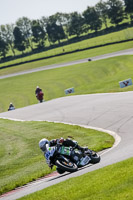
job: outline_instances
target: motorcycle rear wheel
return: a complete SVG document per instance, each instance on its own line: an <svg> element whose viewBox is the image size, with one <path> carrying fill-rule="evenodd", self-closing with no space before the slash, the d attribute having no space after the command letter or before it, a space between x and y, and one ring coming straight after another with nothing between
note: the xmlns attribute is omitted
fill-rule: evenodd
<svg viewBox="0 0 133 200"><path fill-rule="evenodd" d="M70 172L74 172L78 170L78 168L76 164L70 161L66 162L65 160L57 160L55 164L57 167L65 171Z"/></svg>

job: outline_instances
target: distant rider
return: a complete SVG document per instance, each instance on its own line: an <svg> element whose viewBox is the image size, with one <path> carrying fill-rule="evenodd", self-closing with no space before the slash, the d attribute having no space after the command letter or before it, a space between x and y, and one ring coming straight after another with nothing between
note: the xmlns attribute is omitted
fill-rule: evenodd
<svg viewBox="0 0 133 200"><path fill-rule="evenodd" d="M41 87L40 89L39 86L37 86L35 92L37 100L38 99L40 103L45 101L44 100L44 98L43 100L44 96L44 92L43 94Z"/></svg>
<svg viewBox="0 0 133 200"><path fill-rule="evenodd" d="M11 102L8 109L8 111L15 110L15 108L13 104Z"/></svg>
<svg viewBox="0 0 133 200"><path fill-rule="evenodd" d="M37 86L35 92L36 97L42 90L43 89L39 88L39 86Z"/></svg>

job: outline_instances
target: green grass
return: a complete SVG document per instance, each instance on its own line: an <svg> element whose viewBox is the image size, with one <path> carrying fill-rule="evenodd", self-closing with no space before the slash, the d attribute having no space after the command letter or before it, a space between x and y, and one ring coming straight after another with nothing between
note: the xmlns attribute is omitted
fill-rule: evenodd
<svg viewBox="0 0 133 200"><path fill-rule="evenodd" d="M11 190L19 186L21 186L40 177L42 177L51 172L51 171L45 162L43 155L39 148L38 144L39 140L45 137L49 139L58 138L62 137L66 138L70 135L76 139L80 145L87 146L93 150L98 151L111 147L114 142L114 138L111 136L105 133L83 128L84 127L66 125L58 123L38 122L15 122L13 121L0 119L0 194Z"/></svg>
<svg viewBox="0 0 133 200"><path fill-rule="evenodd" d="M117 199L126 200L132 200L133 198L133 189L132 191L133 185L133 158L132 158L125 161L94 171L81 176L76 178L72 178L64 182L55 185L35 193L22 198L20 199L23 200L35 200L33 199L40 200L44 200L42 199L49 200L49 199L56 200L109 200L119 200Z"/></svg>
<svg viewBox="0 0 133 200"><path fill-rule="evenodd" d="M125 23L130 24L130 17L128 16L129 17L125 19L120 23L121 25ZM83 37L81 36L86 36L86 35L91 33L95 33L95 31L89 30L88 33L84 33L79 36ZM50 45L49 41L48 40L47 38L45 42L45 47L49 47ZM113 26L115 25L111 24L109 19L107 20L108 28ZM12 49L10 49L7 55L8 56L13 56L13 54L11 50ZM15 54L17 55L21 55L21 52L15 49ZM31 50L30 46L29 48L26 49L25 52L26 53L30 52ZM75 35L71 35L73 36L69 36L69 40L70 40L76 37ZM106 29L105 25L103 23L101 30L99 31ZM33 48L36 48L37 44L33 42L32 41ZM62 41L61 39L61 43L63 42L67 42L67 39L63 39ZM124 29L129 31L127 32L130 32L130 29L132 28L128 28ZM57 41L53 44L58 44L58 41ZM41 56L40 52L38 55ZM61 47L61 51L62 53L62 49ZM119 31L119 26L118 29ZM129 39L129 34L128 37ZM111 40L111 37L110 38ZM34 58L34 55L33 56Z"/></svg>
<svg viewBox="0 0 133 200"><path fill-rule="evenodd" d="M45 100L48 100L64 96L64 89L74 87L75 89L75 95L80 94L87 94L105 92L119 92L133 90L133 86L121 89L119 87L119 81L129 78L133 78L133 70L132 66L133 60L133 56L122 56L93 62L92 62L61 68L14 77L0 80L0 90L1 94L0 99L0 112L6 111L10 102L13 102L16 108L25 106L37 103L34 93L35 88L38 84L42 88L45 94ZM98 138L91 129L91 131L75 127L69 127L71 126L42 122L14 122L6 120L0 120L0 185L1 193L11 190L16 187L23 185L38 178L50 172L48 167L46 166L42 155L38 147L38 141L43 137L49 136L49 139L63 136L67 137L68 131L73 137L73 133L76 140L82 145L87 143L89 147L95 150L100 150L100 148L107 148L113 144L112 139L106 139L102 132L102 134L99 141L99 131L98 133ZM87 193L84 193L84 199L93 199L93 192L95 195L95 200L97 196L97 188L101 188L99 199L107 199L107 197L114 200L114 196L110 196L115 193L110 191L116 188L112 186L114 182L112 180L112 185L105 185L99 186L107 181L106 177L113 176L109 170L107 169L106 173L101 173L100 175L93 171L94 174L83 182L83 188L89 187L87 191L90 191L92 182L97 185L93 185L94 191L87 196ZM127 47L131 49L133 42L110 46L110 48L99 48L88 51L77 53L73 58L73 55L60 59L60 62L87 57L89 57L95 54L96 55L113 51L121 50ZM117 189L116 194L117 200L121 190L120 199L125 198L125 185L130 188L132 186L129 181L121 177L120 182L123 187L115 185ZM59 58L47 61L49 64L53 62L59 62ZM72 194L76 195L76 187L72 189ZM95 173L98 175L95 179L91 179ZM130 197L132 195L132 191L127 191ZM36 199L41 198L44 194L34 198ZM82 200L82 192L80 192L79 196ZM114 169L112 165L111 169L117 170L117 166ZM101 182L95 182L94 180L100 180ZM105 138L104 143L100 142ZM35 63L34 67L39 66ZM49 192L50 189L44 190ZM62 198L61 194L58 198ZM131 199L127 195L127 199ZM79 197L73 196L77 199ZM107 147L108 141L110 141ZM131 174L133 172L129 170ZM90 132L93 136L91 137ZM64 195L66 196L67 191ZM12 73L13 68L11 68ZM96 138L98 139L96 143ZM6 144L8 144L6 148Z"/></svg>
<svg viewBox="0 0 133 200"><path fill-rule="evenodd" d="M4 75L17 72L26 70L30 69L44 66L54 64L63 63L67 62L91 57L100 55L114 52L131 48L133 48L133 41L128 42L119 44L111 45L94 49L84 51L75 53L62 56L58 57L56 57L44 60L34 62L20 65L17 66L4 69L1 69L0 71L0 75Z"/></svg>
<svg viewBox="0 0 133 200"><path fill-rule="evenodd" d="M133 86L125 87L127 88L120 89L119 82L128 78L133 78L133 69L132 65L133 61L133 56L119 56L121 57L116 57L102 60L98 61L91 62L60 68L33 73L0 80L0 112L7 111L10 101L14 104L16 108L23 107L33 104L37 103L37 101L34 92L37 85L38 85L43 89L44 93L44 97L46 101L57 98L65 96L64 90L68 88L74 87L75 91L74 95L83 94L116 92L129 91L133 91Z"/></svg>
<svg viewBox="0 0 133 200"><path fill-rule="evenodd" d="M101 45L118 41L124 41L122 40L132 39L133 37L133 28L126 28L126 29L119 31L111 33L96 37L84 40L83 40L79 42L74 43L60 47L50 50L42 52L37 54L33 54L33 55L22 58L17 59L12 61L9 61L5 63L0 64L0 68L1 67L5 65L13 64L17 63L31 60L40 58L58 54L63 53L63 48L65 52L68 52L73 51L78 49L82 49L94 46Z"/></svg>

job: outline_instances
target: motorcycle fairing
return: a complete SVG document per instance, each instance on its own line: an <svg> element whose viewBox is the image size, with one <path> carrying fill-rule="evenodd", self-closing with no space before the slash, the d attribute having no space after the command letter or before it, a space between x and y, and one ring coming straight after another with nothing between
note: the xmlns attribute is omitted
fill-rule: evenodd
<svg viewBox="0 0 133 200"><path fill-rule="evenodd" d="M81 158L79 164L80 166L84 166L88 164L90 160L91 160L89 156L85 155L87 156Z"/></svg>

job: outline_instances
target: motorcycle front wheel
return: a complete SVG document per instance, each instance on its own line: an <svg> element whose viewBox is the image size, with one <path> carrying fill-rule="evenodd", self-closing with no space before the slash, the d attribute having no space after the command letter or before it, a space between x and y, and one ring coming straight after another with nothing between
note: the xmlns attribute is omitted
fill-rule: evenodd
<svg viewBox="0 0 133 200"><path fill-rule="evenodd" d="M90 163L94 164L99 163L101 158L100 157L96 152L92 151L92 154L90 156L91 160Z"/></svg>
<svg viewBox="0 0 133 200"><path fill-rule="evenodd" d="M68 160L67 161L65 160L57 160L55 163L56 166L61 169L68 172L74 172L78 170L78 168L76 164Z"/></svg>

